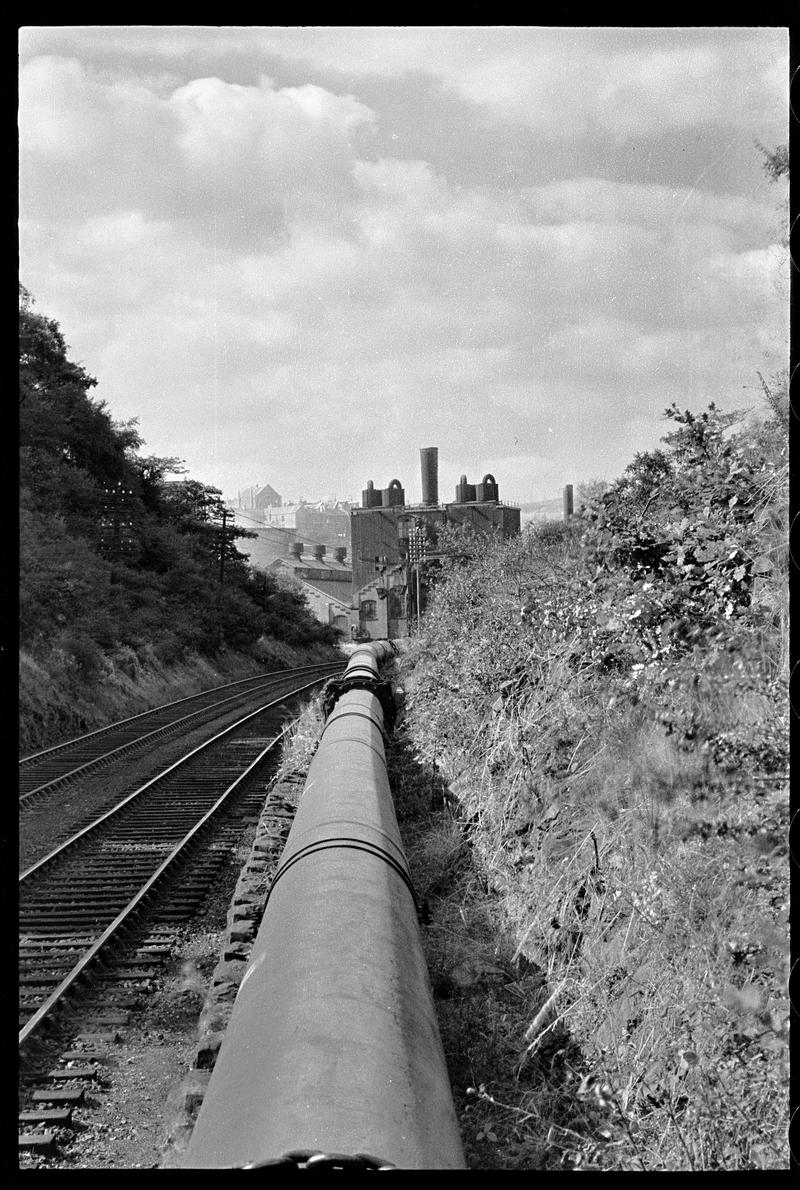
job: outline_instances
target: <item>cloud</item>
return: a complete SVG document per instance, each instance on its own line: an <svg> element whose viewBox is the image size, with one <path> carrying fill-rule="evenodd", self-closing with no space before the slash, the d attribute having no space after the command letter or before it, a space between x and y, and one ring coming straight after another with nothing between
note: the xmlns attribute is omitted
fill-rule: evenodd
<svg viewBox="0 0 800 1190"><path fill-rule="evenodd" d="M351 95L335 96L314 85L277 89L266 77L256 86L233 85L214 77L197 79L162 96L140 79L101 78L74 60L40 56L23 65L20 80L20 137L25 150L21 171L21 199L26 215L70 222L117 209L119 204L144 208L152 215L187 225L199 236L211 234L221 243L243 244L284 235L288 208L293 219L336 221L352 190L352 140L357 130L369 128L374 115ZM54 184L59 187L59 203L51 202Z"/></svg>
<svg viewBox="0 0 800 1190"><path fill-rule="evenodd" d="M689 129L712 122L762 137L788 119L788 31L778 28L633 29L517 26L273 29L263 36L262 47L283 58L353 75L396 77L421 70L437 78L442 86L463 97L494 122L512 121L531 126L544 139L604 133L618 140L660 135L670 128Z"/></svg>
<svg viewBox="0 0 800 1190"><path fill-rule="evenodd" d="M657 437L659 414L672 399L725 402L784 335L775 211L758 197L695 186L634 183L586 173L580 155L570 171L540 185L512 186L453 178L446 162L377 151L381 110L359 97L357 73L431 71L494 119L514 120L535 93L540 116L563 106L562 127L584 127L590 98L572 85L577 32L468 30L395 31L295 30L264 33L272 52L348 66L349 78L279 85L263 72L255 83L229 82L216 73L210 42L199 57L208 71L186 80L174 57L193 42L179 31L140 41L159 50L142 73L54 55L28 57L20 75L22 277L47 315L57 318L118 418L140 415L148 448L208 468L207 479L234 489L255 478L269 478L282 491L331 489L333 470L346 471L349 490L360 492L369 460L412 477L418 469L415 441L440 443L460 474L476 465L521 479L545 454L559 483L598 473L600 451L618 468ZM679 42L662 47L661 80L650 83L640 57L624 54L608 30L596 47L577 55L594 87L602 63L615 65L595 110L604 136L627 136L628 110L643 109L637 135L654 133L656 104L676 92L688 49ZM722 36L718 48L703 34L691 59L700 93L734 41ZM692 92L664 121L698 119ZM761 79L756 50L752 76L757 94L774 94ZM242 31L221 31L228 50L244 44ZM421 88L419 120L427 118L430 87ZM468 143L469 124L453 133Z"/></svg>

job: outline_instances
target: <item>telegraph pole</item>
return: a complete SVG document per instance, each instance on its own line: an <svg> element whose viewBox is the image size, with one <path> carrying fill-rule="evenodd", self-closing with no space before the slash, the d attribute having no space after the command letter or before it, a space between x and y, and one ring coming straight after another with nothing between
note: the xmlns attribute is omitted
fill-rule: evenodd
<svg viewBox="0 0 800 1190"><path fill-rule="evenodd" d="M417 631L418 635L420 630L421 602L420 577L421 566L427 557L427 535L424 527L415 524L414 528L409 532L408 541L408 552L407 557L408 563L415 570L415 594Z"/></svg>
<svg viewBox="0 0 800 1190"><path fill-rule="evenodd" d="M573 514L573 485L567 483L563 490L563 520L566 522L570 520Z"/></svg>
<svg viewBox="0 0 800 1190"><path fill-rule="evenodd" d="M228 513L227 507L223 506L222 513L222 532L220 552L220 570L219 577L220 587L224 584L225 549L226 547L226 524Z"/></svg>
<svg viewBox="0 0 800 1190"><path fill-rule="evenodd" d="M127 511L124 507L129 497L133 494L132 489L125 488L120 480L113 488L104 487L103 491L104 499L101 525L103 530L110 528L110 539L108 543L109 555L113 563L118 562L124 549L128 547L131 541L130 532L131 523L130 519L121 520L123 511ZM126 531L123 538L123 527Z"/></svg>

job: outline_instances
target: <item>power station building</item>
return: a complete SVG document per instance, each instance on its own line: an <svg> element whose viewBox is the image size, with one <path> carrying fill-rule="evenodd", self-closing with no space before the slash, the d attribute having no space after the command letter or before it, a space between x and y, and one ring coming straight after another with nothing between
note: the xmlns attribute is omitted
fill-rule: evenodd
<svg viewBox="0 0 800 1190"><path fill-rule="evenodd" d="M498 483L490 473L479 483L470 485L464 475L456 488L454 502L440 504L438 496L438 447L421 448L422 504L406 505L403 485L394 478L385 489L375 489L371 480L362 494L362 504L349 512L352 553L353 610L358 613L358 635L376 639L408 636L410 622L424 608L427 563L435 560L437 554L435 541L437 526L451 524L470 525L478 532L490 533L499 531L505 538L520 532L520 509L500 502Z"/></svg>

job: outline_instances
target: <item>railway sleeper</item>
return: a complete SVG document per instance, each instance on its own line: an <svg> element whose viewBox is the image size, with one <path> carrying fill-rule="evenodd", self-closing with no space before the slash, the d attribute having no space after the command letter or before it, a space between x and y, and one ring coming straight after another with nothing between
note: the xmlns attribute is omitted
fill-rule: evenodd
<svg viewBox="0 0 800 1190"><path fill-rule="evenodd" d="M159 920L166 922L174 922L178 924L184 923L195 911L197 906L194 905L185 909L166 909L159 912L156 915Z"/></svg>
<svg viewBox="0 0 800 1190"><path fill-rule="evenodd" d="M38 973L58 969L70 968L85 953L85 949L72 952L46 955L21 956L19 965L20 971L25 972Z"/></svg>
<svg viewBox="0 0 800 1190"><path fill-rule="evenodd" d="M118 1012L100 1007L94 1008L90 1006L82 1008L79 1019L82 1025L116 1025L120 1026L129 1024L131 1013L123 1011Z"/></svg>
<svg viewBox="0 0 800 1190"><path fill-rule="evenodd" d="M85 1087L70 1088L53 1086L53 1088L39 1089L32 1093L32 1101L38 1104L79 1106L85 1102Z"/></svg>
<svg viewBox="0 0 800 1190"><path fill-rule="evenodd" d="M21 946L60 944L72 947L84 947L91 944L95 939L94 935L84 933L78 934L60 930L48 931L37 931L30 932L19 940Z"/></svg>
<svg viewBox="0 0 800 1190"><path fill-rule="evenodd" d="M66 890L70 893L89 892L95 889L107 889L110 883L119 888L129 888L135 891L137 887L138 876L123 878L118 874L111 875L107 874L84 878L80 877L59 879L52 879L39 890L41 896L42 891L49 895L55 895L62 890Z"/></svg>
<svg viewBox="0 0 800 1190"><path fill-rule="evenodd" d="M85 1010L95 1014L100 1011L118 1012L138 1008L141 998L133 993L126 993L124 989L114 987L106 990L94 989L96 994L92 994L92 988L88 989L88 994L84 997L79 1006L81 1011Z"/></svg>
<svg viewBox="0 0 800 1190"><path fill-rule="evenodd" d="M61 979L65 973L71 970L74 964L71 960L75 956L71 956L61 963L43 960L33 963L21 964L21 969L24 973L19 976L19 984L26 985L47 984ZM147 954L137 959L115 960L109 962L107 967L98 967L98 972L113 972L117 978L121 977L146 976L153 979L163 967L162 961L152 962Z"/></svg>
<svg viewBox="0 0 800 1190"><path fill-rule="evenodd" d="M144 965L152 967L157 969L163 967L163 959L169 955L169 951L164 948L162 948L157 951L144 949L138 950L133 957L116 959L112 962L115 967L140 967Z"/></svg>
<svg viewBox="0 0 800 1190"><path fill-rule="evenodd" d="M57 909L63 913L75 914L84 913L96 913L108 909L114 909L126 903L130 898L128 891L120 891L115 893L112 889L106 896L96 896L91 898L91 908L81 908L82 903L85 907L86 902L72 901L65 904L63 901L43 900L36 902L25 902L24 907L26 914L34 911L40 906L46 912L50 909Z"/></svg>
<svg viewBox="0 0 800 1190"><path fill-rule="evenodd" d="M21 975L18 982L26 988L45 987L61 982L65 973L71 968L65 967L60 970L54 970L50 969L44 972L28 975Z"/></svg>
<svg viewBox="0 0 800 1190"><path fill-rule="evenodd" d="M19 1134L18 1139L18 1148L22 1150L39 1152L45 1155L51 1155L55 1147L57 1132L53 1130L44 1130L40 1131L30 1131Z"/></svg>
<svg viewBox="0 0 800 1190"><path fill-rule="evenodd" d="M119 970L110 969L102 972L98 972L98 978L102 983L115 982L120 982L130 980L140 981L143 980L152 980L160 973L154 968L134 968Z"/></svg>
<svg viewBox="0 0 800 1190"><path fill-rule="evenodd" d="M30 1109L19 1112L18 1117L19 1124L24 1127L33 1124L45 1125L50 1124L66 1127L71 1124L72 1116L72 1107L64 1107L60 1108L50 1108Z"/></svg>
<svg viewBox="0 0 800 1190"><path fill-rule="evenodd" d="M57 1068L52 1070L47 1073L47 1079L52 1082L67 1082L72 1080L87 1081L96 1081L100 1079L101 1073L98 1068L91 1066Z"/></svg>
<svg viewBox="0 0 800 1190"><path fill-rule="evenodd" d="M108 1065L112 1060L111 1056L105 1051L100 1051L92 1049L80 1050L82 1049L66 1050L60 1056L60 1061L87 1061L100 1063L102 1065Z"/></svg>
<svg viewBox="0 0 800 1190"><path fill-rule="evenodd" d="M52 945L43 944L37 945L26 943L20 944L20 953L23 961L34 961L38 959L47 959L62 956L66 958L78 956L84 951L90 940L86 942L72 946Z"/></svg>
<svg viewBox="0 0 800 1190"><path fill-rule="evenodd" d="M98 909L76 910L67 912L57 910L54 906L52 911L38 914L33 918L21 915L20 919L22 926L31 925L35 922L45 922L51 925L69 926L71 924L76 926L84 925L88 922L96 923L99 928L104 928L113 918L102 917Z"/></svg>

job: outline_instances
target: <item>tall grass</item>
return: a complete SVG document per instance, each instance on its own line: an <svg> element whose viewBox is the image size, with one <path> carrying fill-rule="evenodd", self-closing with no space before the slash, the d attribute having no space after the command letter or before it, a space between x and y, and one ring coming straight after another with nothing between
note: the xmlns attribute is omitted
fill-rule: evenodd
<svg viewBox="0 0 800 1190"><path fill-rule="evenodd" d="M281 641L261 638L255 650L244 653L225 649L213 658L181 650L181 656L165 656L163 651L145 646L136 651L124 646L101 653L90 641L74 636L36 654L22 649L19 658L19 745L22 755L170 701L234 680L267 670L287 668L330 658L331 650L326 646L293 647Z"/></svg>
<svg viewBox="0 0 800 1190"><path fill-rule="evenodd" d="M782 1168L788 1164L788 732L785 466L760 461L748 445L736 449L755 478L752 489L728 500L724 486L741 480L722 444L709 500L722 511L699 517L697 546L667 506L647 538L640 517L652 504L645 488L627 528L623 495L612 537L606 511L595 529L556 530L474 548L471 561L445 565L422 629L399 659L407 700L405 732L423 784L440 783L454 814L446 825L432 819L430 842L411 847L422 872L435 867L425 849L431 847L447 880L433 888L429 942L437 982L451 993L441 1001L470 1159L477 1167L718 1170ZM677 534L674 553L651 552L659 533ZM679 446L685 452L696 423L680 418ZM634 564L632 572L613 559L621 541ZM676 500L688 491L676 470ZM680 616L683 592L694 616ZM648 476L646 461L638 461L635 476ZM445 856L463 856L452 873Z"/></svg>

